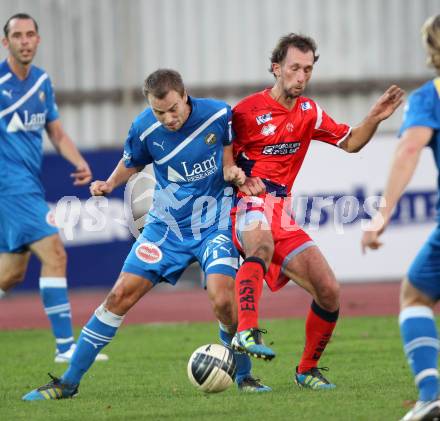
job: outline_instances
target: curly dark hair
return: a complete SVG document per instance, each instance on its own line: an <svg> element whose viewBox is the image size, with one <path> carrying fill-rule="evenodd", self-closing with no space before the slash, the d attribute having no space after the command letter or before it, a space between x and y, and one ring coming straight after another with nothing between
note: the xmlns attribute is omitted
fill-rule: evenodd
<svg viewBox="0 0 440 421"><path fill-rule="evenodd" d="M270 57L271 63L269 70L270 73L273 73L272 65L275 63L282 63L286 56L288 51L289 47L294 47L305 53L311 51L314 57L314 63L318 62L319 56L316 52L317 46L316 42L310 37L299 34L294 33L290 33L280 38Z"/></svg>

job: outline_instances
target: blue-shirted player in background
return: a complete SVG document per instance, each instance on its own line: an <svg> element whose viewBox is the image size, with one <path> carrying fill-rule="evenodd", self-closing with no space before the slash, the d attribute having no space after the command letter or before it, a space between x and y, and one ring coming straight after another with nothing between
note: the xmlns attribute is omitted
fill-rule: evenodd
<svg viewBox="0 0 440 421"><path fill-rule="evenodd" d="M440 226L437 226L413 262L406 277L402 282L399 322L405 352L414 375L419 394L418 400L413 409L406 414L402 421L431 420L440 420L439 377L438 366L439 344L433 308L440 298ZM433 150L436 166L440 170L440 77L426 83L410 95L406 108L403 123L400 131L401 139L397 147L387 184L383 196L385 200L384 205L372 221L377 230L365 232L362 239L362 248L378 249L382 245L379 238L390 220L394 209L416 168L421 152L426 145ZM428 55L428 61L440 76L440 14L428 19L421 30ZM440 201L437 207L439 212Z"/></svg>
<svg viewBox="0 0 440 421"><path fill-rule="evenodd" d="M73 176L75 186L89 183L92 176L88 165L64 130L60 122L51 82L46 72L31 64L40 41L37 23L28 14L16 14L8 19L4 27L3 45L9 52L8 57L0 63L0 298L24 278L31 253L35 254L42 263L39 287L46 314L49 318L56 341L55 362L68 362L73 353L74 347L70 305L67 293L66 268L66 253L44 197L44 190L40 180L42 156L42 134L45 129L51 141L59 153L75 167ZM107 359L100 354L99 359Z"/></svg>
<svg viewBox="0 0 440 421"><path fill-rule="evenodd" d="M83 329L69 367L59 380L53 377L51 382L24 395L23 400L38 400L68 398L76 394L81 379L93 362L98 352L111 341L129 309L159 282L175 284L186 267L197 260L204 273L207 292L220 326L220 338L225 345L229 345L236 330L237 314L234 298L234 278L238 264L238 254L232 243L229 216L232 188L225 183L224 178L240 184L246 181L244 173L236 166L224 166L223 157L224 152L231 156L232 151L231 110L226 103L211 99L192 98L187 95L181 76L174 70L160 69L147 76L143 91L151 105L134 120L125 143L124 156L108 179L92 183L91 193L96 196L110 193L147 165L153 164L156 180L155 196L143 230L125 261L122 271L112 290ZM248 355L235 353L237 364L237 382L239 389L244 391L263 392L272 390L251 376L251 363Z"/></svg>

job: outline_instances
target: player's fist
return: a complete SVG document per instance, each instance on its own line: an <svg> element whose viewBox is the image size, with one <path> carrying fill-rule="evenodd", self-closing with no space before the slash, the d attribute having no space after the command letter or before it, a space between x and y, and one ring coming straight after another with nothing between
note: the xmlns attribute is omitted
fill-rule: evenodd
<svg viewBox="0 0 440 421"><path fill-rule="evenodd" d="M257 196L265 192L265 189L266 191L265 185L262 180L258 177L247 177L244 183L238 187L239 191L243 193L248 196Z"/></svg>
<svg viewBox="0 0 440 421"><path fill-rule="evenodd" d="M95 180L97 181L92 182L90 186L90 192L92 196L103 196L109 194L113 191L113 186L109 183L105 181Z"/></svg>
<svg viewBox="0 0 440 421"><path fill-rule="evenodd" d="M246 179L246 176L243 170L237 166L235 165L231 165L233 166L225 166L223 170L224 172L224 180L231 183L237 185L235 186L240 186L244 184Z"/></svg>
<svg viewBox="0 0 440 421"><path fill-rule="evenodd" d="M366 254L365 253L368 248L374 250L376 250L380 248L383 244L379 239L380 233L377 231L365 231L362 237L361 244L363 254Z"/></svg>
<svg viewBox="0 0 440 421"><path fill-rule="evenodd" d="M88 164L84 161L76 167L76 169L72 174L71 172L70 177L74 179L73 185L85 185L89 183L92 179L92 173Z"/></svg>

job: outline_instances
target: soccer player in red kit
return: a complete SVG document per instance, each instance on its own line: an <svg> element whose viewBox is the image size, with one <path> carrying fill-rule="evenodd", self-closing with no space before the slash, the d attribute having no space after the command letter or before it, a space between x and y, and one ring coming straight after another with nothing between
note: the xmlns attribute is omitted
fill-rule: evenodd
<svg viewBox="0 0 440 421"><path fill-rule="evenodd" d="M336 146L348 152L359 152L373 136L380 122L389 117L402 102L403 92L398 86L391 86L377 101L359 126L352 128L345 124L338 124L321 109L317 103L301 95L311 77L314 65L318 58L315 41L308 37L291 33L281 38L271 57L271 71L276 79L273 87L254 94L240 101L233 111L233 127L236 137L233 144L233 154L224 157L224 178L238 185L237 202L232 211L233 233L234 240L245 259L236 277L236 294L239 324L232 346L253 356L269 360L276 356L273 350L263 343L258 325L258 306L264 278L272 292L280 289L291 279L310 293L313 299L306 321L306 340L304 352L295 373L295 382L300 386L315 389L328 389L336 387L324 377L317 367L318 361L332 335L339 313L339 286L329 265L311 238L295 224L291 203L292 186L301 166L312 139ZM247 174L244 183L237 181L239 168ZM322 178L329 176L326 168Z"/></svg>

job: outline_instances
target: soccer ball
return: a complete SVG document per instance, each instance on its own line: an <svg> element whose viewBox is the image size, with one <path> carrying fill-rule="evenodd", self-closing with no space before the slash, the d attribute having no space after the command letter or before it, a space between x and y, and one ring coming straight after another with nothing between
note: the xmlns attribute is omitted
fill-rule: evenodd
<svg viewBox="0 0 440 421"><path fill-rule="evenodd" d="M200 390L209 393L215 393L224 391L234 383L236 372L236 364L233 353L230 349L218 344L208 344L200 347L193 352L188 362L187 371L190 382Z"/></svg>

